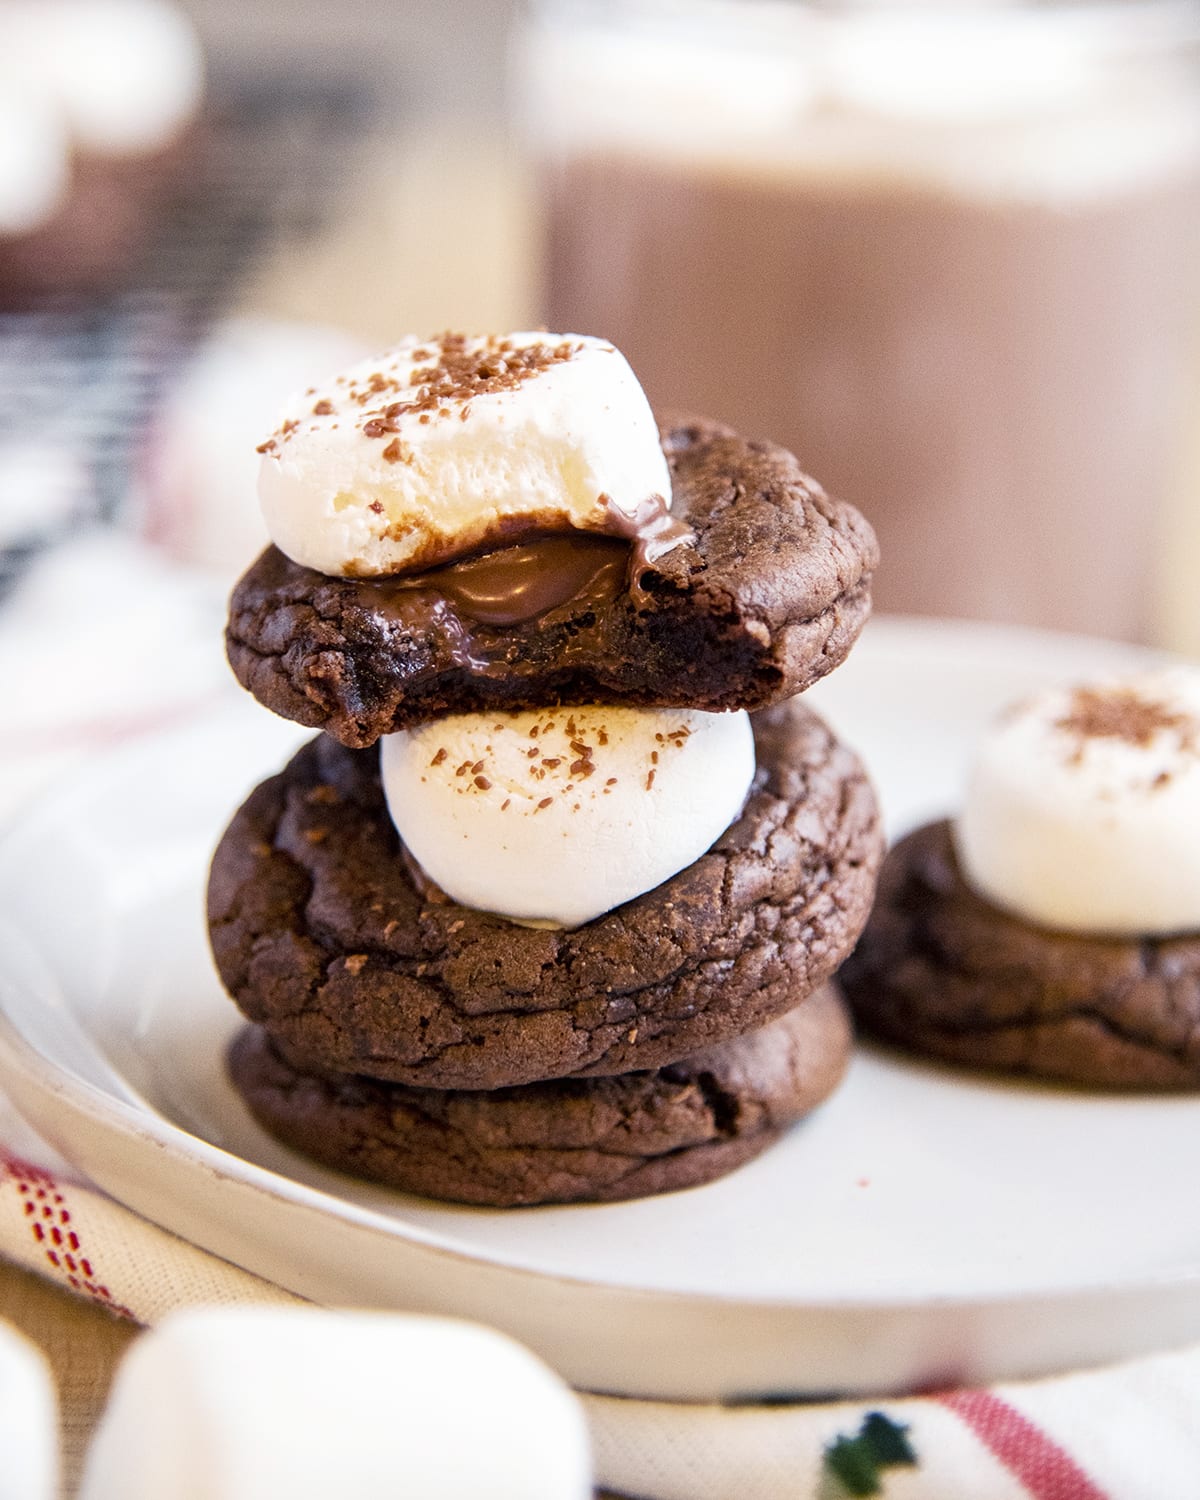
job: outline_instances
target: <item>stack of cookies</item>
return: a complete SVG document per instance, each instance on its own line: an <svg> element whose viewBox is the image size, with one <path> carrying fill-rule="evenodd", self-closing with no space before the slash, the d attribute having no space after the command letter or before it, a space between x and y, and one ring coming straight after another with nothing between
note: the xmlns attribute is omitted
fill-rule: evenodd
<svg viewBox="0 0 1200 1500"><path fill-rule="evenodd" d="M870 908L883 844L875 799L860 763L811 712L788 700L843 661L867 617L876 542L864 519L804 476L790 453L704 421L657 424L623 356L600 339L539 334L413 340L295 399L263 451L261 502L273 542L234 589L227 641L235 674L267 708L323 732L245 802L216 850L208 895L212 945L223 983L249 1020L229 1055L233 1081L264 1128L324 1164L433 1197L492 1206L628 1198L706 1182L754 1156L833 1091L846 1063L851 1031L829 979L854 945Z"/></svg>

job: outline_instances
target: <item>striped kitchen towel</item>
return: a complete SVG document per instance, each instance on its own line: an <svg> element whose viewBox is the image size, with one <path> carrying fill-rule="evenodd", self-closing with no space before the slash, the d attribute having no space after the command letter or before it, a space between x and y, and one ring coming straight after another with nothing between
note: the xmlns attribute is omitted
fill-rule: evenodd
<svg viewBox="0 0 1200 1500"><path fill-rule="evenodd" d="M599 1484L617 1494L653 1500L842 1500L858 1496L897 1500L1179 1500L1200 1494L1200 1350L1188 1349L1104 1369L985 1389L946 1391L908 1399L762 1406L687 1405L582 1394L592 1431ZM32 1135L0 1100L0 1254L125 1317L149 1326L176 1308L213 1305L299 1304L301 1299L177 1238L129 1211L86 1183Z"/></svg>

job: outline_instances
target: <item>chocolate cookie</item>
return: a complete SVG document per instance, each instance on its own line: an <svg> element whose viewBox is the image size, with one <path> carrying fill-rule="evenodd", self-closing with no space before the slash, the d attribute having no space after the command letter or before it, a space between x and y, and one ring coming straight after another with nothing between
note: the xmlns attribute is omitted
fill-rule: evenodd
<svg viewBox="0 0 1200 1500"><path fill-rule="evenodd" d="M1095 1086L1152 1089L1200 1087L1200 935L1138 941L1069 934L1038 928L1002 911L972 892L959 872L948 822L923 827L898 843L885 860L876 906L859 946L839 977L862 1026L908 1049L968 1065L1025 1073Z"/></svg>
<svg viewBox="0 0 1200 1500"><path fill-rule="evenodd" d="M755 708L790 698L842 662L870 613L869 585L878 552L871 527L853 507L827 497L787 450L747 440L716 424L694 420L664 427L663 444L673 473L673 515L690 527L694 537L653 561L624 541L575 534L576 556L545 559L537 541L471 564L484 578L450 568L404 580L332 578L291 562L269 547L235 587L227 632L228 657L238 678L264 705L286 718L323 729L350 747L369 746L381 735L448 713L586 702L708 709ZM558 586L528 597L517 580L554 574ZM496 595L508 593L509 607L496 610Z"/></svg>
<svg viewBox="0 0 1200 1500"><path fill-rule="evenodd" d="M261 1126L289 1145L330 1167L429 1197L500 1207L576 1201L615 1201L708 1183L756 1155L833 1092L845 1069L852 1037L846 1010L832 987L825 987L795 1010L757 1031L657 1070L591 1079L569 1079L486 1092L419 1089L352 1076L303 1074L288 1066L261 1028L247 1027L235 1039L228 1058L232 1079Z"/></svg>
<svg viewBox="0 0 1200 1500"><path fill-rule="evenodd" d="M488 1089L571 1075L605 1075L662 1066L786 1013L833 973L852 947L867 917L882 848L876 800L858 759L808 710L788 704L755 716L758 772L742 815L699 860L652 891L575 930L531 929L421 893L383 803L376 751L349 751L324 735L306 746L281 774L262 784L239 811L216 852L208 891L212 948L225 986L249 1018L266 1026L281 1053L299 1069L355 1073L427 1088Z"/></svg>

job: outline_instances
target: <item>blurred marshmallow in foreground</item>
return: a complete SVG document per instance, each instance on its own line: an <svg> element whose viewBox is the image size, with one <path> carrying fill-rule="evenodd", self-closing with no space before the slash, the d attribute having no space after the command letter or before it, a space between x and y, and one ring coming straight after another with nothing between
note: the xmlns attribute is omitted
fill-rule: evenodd
<svg viewBox="0 0 1200 1500"><path fill-rule="evenodd" d="M59 1490L58 1425L56 1396L49 1367L39 1351L7 1324L0 1323L0 1500L55 1500Z"/></svg>
<svg viewBox="0 0 1200 1500"><path fill-rule="evenodd" d="M88 1457L80 1500L305 1500L351 1495L360 1500L413 1496L425 1500L587 1500L592 1491L590 1455L582 1410L566 1386L529 1352L501 1334L474 1325L435 1318L312 1310L241 1308L178 1313L139 1340L125 1357Z"/></svg>
<svg viewBox="0 0 1200 1500"><path fill-rule="evenodd" d="M147 538L185 560L235 577L269 541L256 494L260 460L255 448L291 391L316 381L367 353L364 345L334 327L243 316L223 323L200 347L169 392L153 431L143 467L140 526Z"/></svg>

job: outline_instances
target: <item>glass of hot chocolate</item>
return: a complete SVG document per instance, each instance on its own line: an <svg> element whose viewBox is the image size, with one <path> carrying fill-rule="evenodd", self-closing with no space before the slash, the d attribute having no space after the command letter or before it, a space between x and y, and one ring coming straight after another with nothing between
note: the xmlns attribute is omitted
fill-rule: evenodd
<svg viewBox="0 0 1200 1500"><path fill-rule="evenodd" d="M1177 476L1196 378L1200 280L1200 2L1140 0L952 5L805 5L796 0L547 0L531 8L518 51L526 120L539 162L545 221L544 316L549 326L606 335L625 350L656 405L694 409L795 449L806 469L871 516L884 548L876 598L883 609L969 615L1137 637L1146 634L1164 499Z"/></svg>

